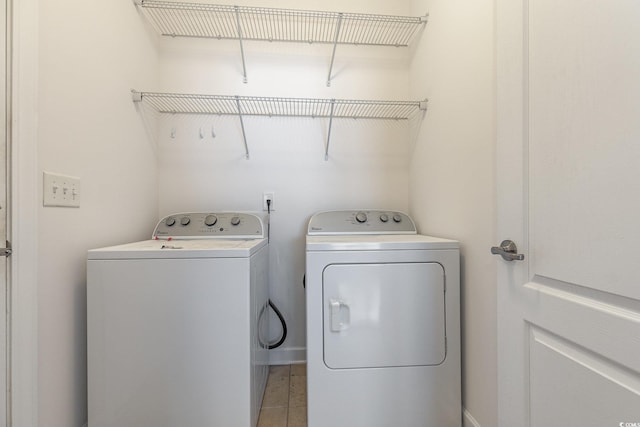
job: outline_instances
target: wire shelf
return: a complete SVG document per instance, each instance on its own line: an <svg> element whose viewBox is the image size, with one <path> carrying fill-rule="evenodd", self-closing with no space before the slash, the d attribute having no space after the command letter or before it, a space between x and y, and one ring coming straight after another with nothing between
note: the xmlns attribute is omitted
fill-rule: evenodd
<svg viewBox="0 0 640 427"><path fill-rule="evenodd" d="M143 92L134 92L134 96L160 113L208 114L221 115L274 116L334 118L404 120L408 119L419 110L426 109L425 101L394 101L302 98L262 97L165 93ZM333 115L331 111L332 104L334 108Z"/></svg>
<svg viewBox="0 0 640 427"><path fill-rule="evenodd" d="M243 120L243 116L294 117L329 118L329 126L325 150L325 159L328 159L328 153L331 134L332 119L346 119L408 120L427 109L427 100L419 101L350 100L344 99L262 97L215 95L138 92L134 90L132 96L134 102L141 103L160 113L179 114L193 114L226 115L238 116L240 118L247 159L249 154Z"/></svg>
<svg viewBox="0 0 640 427"><path fill-rule="evenodd" d="M243 72L246 83L246 68L242 43L246 40L259 41L280 41L328 44L335 45L331 61L331 69L335 55L335 48L338 44L355 45L407 47L427 21L427 16L418 17L349 13L270 8L171 2L156 0L134 0L161 35L176 37L190 37L239 40L243 63ZM328 85L332 74L330 69Z"/></svg>
<svg viewBox="0 0 640 427"><path fill-rule="evenodd" d="M237 40L241 37L245 40L304 42L311 43L328 43L407 47L416 33L426 21L426 17L415 17L332 12L269 8L173 2L150 0L138 0L137 4L141 6L161 34L167 36L179 36ZM335 38L338 25L342 27L337 42ZM242 35L238 35L238 18L242 29Z"/></svg>

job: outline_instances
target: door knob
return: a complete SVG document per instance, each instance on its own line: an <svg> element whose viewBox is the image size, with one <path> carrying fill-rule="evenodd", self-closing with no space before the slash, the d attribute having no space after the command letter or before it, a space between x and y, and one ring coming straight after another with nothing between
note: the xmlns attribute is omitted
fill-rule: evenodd
<svg viewBox="0 0 640 427"><path fill-rule="evenodd" d="M509 261L520 260L524 260L524 254L518 254L516 245L513 241L509 240L503 240L498 248L495 246L491 248L491 253L495 255L501 255L504 260Z"/></svg>

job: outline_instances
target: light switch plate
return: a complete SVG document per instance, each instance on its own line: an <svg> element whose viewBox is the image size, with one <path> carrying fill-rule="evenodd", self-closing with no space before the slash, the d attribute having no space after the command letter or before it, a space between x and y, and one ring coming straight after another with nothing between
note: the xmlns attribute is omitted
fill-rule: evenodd
<svg viewBox="0 0 640 427"><path fill-rule="evenodd" d="M80 178L47 172L43 172L43 205L54 207L72 207L76 208L80 207Z"/></svg>

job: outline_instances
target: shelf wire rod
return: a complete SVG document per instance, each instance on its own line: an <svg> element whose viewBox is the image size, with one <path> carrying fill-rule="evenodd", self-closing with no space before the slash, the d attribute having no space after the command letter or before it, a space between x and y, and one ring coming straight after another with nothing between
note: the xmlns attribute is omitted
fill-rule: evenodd
<svg viewBox="0 0 640 427"><path fill-rule="evenodd" d="M243 39L242 28L240 22L239 10L238 6L234 6L236 18L237 27L237 31L239 40L240 50L242 59L243 75L243 82L247 84L248 78L247 80L247 75L245 59L243 44ZM248 150L247 152L247 158L248 156ZM245 144L246 146L246 139Z"/></svg>
<svg viewBox="0 0 640 427"><path fill-rule="evenodd" d="M245 147L245 157L248 161L249 157L249 153L244 124L243 119L243 111L241 106L240 99L237 95L236 98L236 104L242 133L244 145Z"/></svg>
<svg viewBox="0 0 640 427"><path fill-rule="evenodd" d="M235 18L235 12L226 12L221 14L221 17L223 25L222 26L223 34L237 34L237 24Z"/></svg>
<svg viewBox="0 0 640 427"><path fill-rule="evenodd" d="M180 30L181 33L186 33L191 35L194 34L198 34L198 30L194 27L191 18L190 20L191 11L187 9L180 13L180 19L177 20L181 27Z"/></svg>
<svg viewBox="0 0 640 427"><path fill-rule="evenodd" d="M297 32L297 36L299 40L304 40L305 38L305 29L306 15L302 14L300 19L298 21Z"/></svg>
<svg viewBox="0 0 640 427"><path fill-rule="evenodd" d="M277 24L278 20L272 19L271 18L268 22L268 33L270 41L273 41L274 39L278 40L280 32L277 28Z"/></svg>
<svg viewBox="0 0 640 427"><path fill-rule="evenodd" d="M198 33L197 29L193 27L193 24L189 16L191 14L189 9L182 11L180 11L178 15L179 19L176 19L176 29L179 34L197 35Z"/></svg>
<svg viewBox="0 0 640 427"><path fill-rule="evenodd" d="M267 19L260 19L256 12L255 14L254 12L252 20L256 24L254 25L256 37L260 34L264 34L273 42L273 37L272 33L269 28L272 19L270 15Z"/></svg>
<svg viewBox="0 0 640 427"><path fill-rule="evenodd" d="M287 15L286 32L286 39L290 40L295 39L295 25L296 21L293 17L293 13L291 12L287 12L286 15Z"/></svg>
<svg viewBox="0 0 640 427"><path fill-rule="evenodd" d="M385 44L394 44L397 46L402 43L402 39L401 35L402 31L402 27L390 20L381 20L376 23L377 28L383 30L377 32L376 39L376 43ZM397 38L401 40L395 43L391 43L392 38Z"/></svg>
<svg viewBox="0 0 640 427"><path fill-rule="evenodd" d="M213 22L210 15L199 13L200 14L195 14L195 15L198 20L200 28L203 33L208 35L211 36L214 34L214 29Z"/></svg>
<svg viewBox="0 0 640 427"><path fill-rule="evenodd" d="M277 19L279 20L275 20L276 34L280 37L285 37L286 31L286 27L285 20L281 19Z"/></svg>
<svg viewBox="0 0 640 427"><path fill-rule="evenodd" d="M212 17L211 15L200 14L201 16L202 23L205 33L212 37L217 33L219 34L219 32L216 32L216 28L215 21Z"/></svg>
<svg viewBox="0 0 640 427"><path fill-rule="evenodd" d="M245 33L245 37L249 39L253 39L257 37L257 35L261 33L260 24L265 20L256 19L258 18L255 12L251 11L252 12L247 12L243 14L243 18L242 22Z"/></svg>
<svg viewBox="0 0 640 427"><path fill-rule="evenodd" d="M236 11L230 11L226 11L220 13L222 24L221 28L225 38L233 38L230 36L237 33Z"/></svg>
<svg viewBox="0 0 640 427"><path fill-rule="evenodd" d="M200 24L198 17L194 12L194 11L189 10L185 15L185 19L184 20L185 24L192 28L193 28L196 33L204 33L202 26Z"/></svg>
<svg viewBox="0 0 640 427"><path fill-rule="evenodd" d="M325 147L325 161L329 161L329 148L331 136L332 124L334 111L335 103L335 99L332 99L331 102L329 120L329 124L327 137L327 141Z"/></svg>
<svg viewBox="0 0 640 427"><path fill-rule="evenodd" d="M341 25L342 23L343 15L341 12L338 17L334 39L332 54L327 81L327 87L330 87L331 83L331 79L332 71L334 63L336 51L338 40L340 36Z"/></svg>
<svg viewBox="0 0 640 427"><path fill-rule="evenodd" d="M369 21L364 21L363 23L361 32L363 41L364 40L370 40L374 43L379 42L376 38L376 26L379 24L375 21L371 20Z"/></svg>

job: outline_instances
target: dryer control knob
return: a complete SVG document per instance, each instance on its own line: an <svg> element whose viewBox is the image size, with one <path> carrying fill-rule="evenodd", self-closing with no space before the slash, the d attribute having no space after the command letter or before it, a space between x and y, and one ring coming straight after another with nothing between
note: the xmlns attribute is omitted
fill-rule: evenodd
<svg viewBox="0 0 640 427"><path fill-rule="evenodd" d="M239 225L241 221L240 218L241 217L235 216L231 218L231 223L234 227L235 226Z"/></svg>
<svg viewBox="0 0 640 427"><path fill-rule="evenodd" d="M210 227L216 224L218 220L218 218L214 215L207 215L204 221L205 225Z"/></svg>
<svg viewBox="0 0 640 427"><path fill-rule="evenodd" d="M389 218L387 214L381 214L379 220L380 218L380 221L384 223L388 222Z"/></svg>
<svg viewBox="0 0 640 427"><path fill-rule="evenodd" d="M400 223L402 221L402 217L398 214L394 214L393 217L393 221L397 223Z"/></svg>
<svg viewBox="0 0 640 427"><path fill-rule="evenodd" d="M363 212L358 212L355 217L357 222L360 223L365 223L367 220L368 219L366 214Z"/></svg>
<svg viewBox="0 0 640 427"><path fill-rule="evenodd" d="M176 222L175 218L173 217L167 217L165 220L165 224L170 227L174 225Z"/></svg>
<svg viewBox="0 0 640 427"><path fill-rule="evenodd" d="M191 221L189 217L185 216L186 217L182 217L180 221L181 225L185 226L189 224Z"/></svg>

